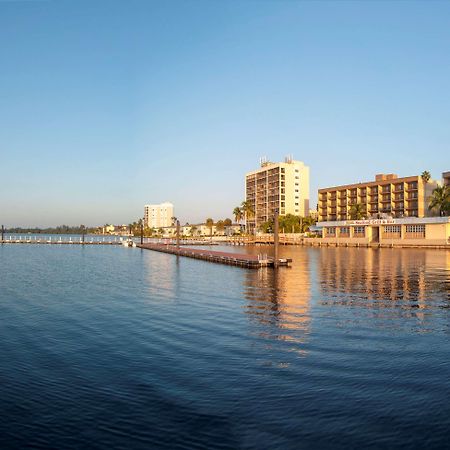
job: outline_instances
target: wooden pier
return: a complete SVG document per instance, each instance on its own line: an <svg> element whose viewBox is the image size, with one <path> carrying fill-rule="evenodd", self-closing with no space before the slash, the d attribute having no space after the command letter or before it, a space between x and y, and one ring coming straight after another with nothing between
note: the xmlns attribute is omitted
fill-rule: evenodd
<svg viewBox="0 0 450 450"><path fill-rule="evenodd" d="M247 268L256 269L264 267L285 266L289 266L292 261L291 259L278 259L277 264L275 264L274 258L267 257L267 255L250 255L226 252L212 251L204 249L178 248L176 246L168 245L146 244L138 244L137 247L150 250L181 256L217 263L237 266Z"/></svg>

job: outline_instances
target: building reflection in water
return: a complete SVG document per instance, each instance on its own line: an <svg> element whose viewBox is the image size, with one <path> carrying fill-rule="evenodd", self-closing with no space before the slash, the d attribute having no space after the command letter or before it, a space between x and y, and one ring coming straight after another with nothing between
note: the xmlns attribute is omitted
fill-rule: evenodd
<svg viewBox="0 0 450 450"><path fill-rule="evenodd" d="M358 306L374 309L394 308L402 315L414 315L422 320L429 302L433 302L433 307L437 307L436 300L441 299L448 305L449 286L442 282L442 272L450 273L450 257L449 252L437 250L417 249L372 249L350 248L327 248L321 250L318 268L318 277L323 298L321 304Z"/></svg>
<svg viewBox="0 0 450 450"><path fill-rule="evenodd" d="M140 250L143 258L143 265L145 272L146 286L151 297L156 298L160 297L168 299L176 299L178 284L176 281L179 277L179 257L174 258L173 255L158 253L146 250Z"/></svg>
<svg viewBox="0 0 450 450"><path fill-rule="evenodd" d="M311 320L310 310L311 288L309 258L303 258L301 262L297 259L297 268L287 268L251 270L246 271L244 285L244 295L247 301L246 312L252 320L264 327L258 327L257 334L272 339L284 340L300 344L305 343L310 332ZM303 352L301 346L295 350Z"/></svg>

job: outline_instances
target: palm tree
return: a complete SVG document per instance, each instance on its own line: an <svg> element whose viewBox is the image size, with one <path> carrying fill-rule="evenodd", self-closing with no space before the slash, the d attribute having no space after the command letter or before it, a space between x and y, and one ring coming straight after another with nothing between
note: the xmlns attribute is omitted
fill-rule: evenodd
<svg viewBox="0 0 450 450"><path fill-rule="evenodd" d="M364 207L361 203L357 203L352 206L350 210L350 217L354 220L360 220L365 218L365 214Z"/></svg>
<svg viewBox="0 0 450 450"><path fill-rule="evenodd" d="M433 190L429 205L429 209L438 208L440 216L444 216L450 214L450 188L449 184L444 186L438 186Z"/></svg>
<svg viewBox="0 0 450 450"><path fill-rule="evenodd" d="M243 213L241 207L238 206L234 208L233 213L235 220L235 222L239 223L242 219L243 217Z"/></svg>
<svg viewBox="0 0 450 450"><path fill-rule="evenodd" d="M306 216L308 217L304 217L301 222L301 232L304 232L308 231L311 226L316 224L317 221L312 217L310 216Z"/></svg>
<svg viewBox="0 0 450 450"><path fill-rule="evenodd" d="M425 183L429 183L427 182L431 179L431 175L429 171L423 171L421 175L421 177L424 182Z"/></svg>
<svg viewBox="0 0 450 450"><path fill-rule="evenodd" d="M244 218L246 225L247 227L247 221L253 218L255 214L254 210L253 209L253 205L248 201L243 201L241 204L241 208Z"/></svg>
<svg viewBox="0 0 450 450"><path fill-rule="evenodd" d="M207 218L205 222L205 225L210 228L210 237L212 240L212 231L214 223L213 219L211 218Z"/></svg>

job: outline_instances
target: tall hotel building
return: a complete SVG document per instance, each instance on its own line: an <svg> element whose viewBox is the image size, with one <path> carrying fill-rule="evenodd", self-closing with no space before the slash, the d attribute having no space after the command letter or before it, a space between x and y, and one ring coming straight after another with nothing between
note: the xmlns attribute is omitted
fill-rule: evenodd
<svg viewBox="0 0 450 450"><path fill-rule="evenodd" d="M309 215L309 167L302 162L293 160L291 157L287 157L284 162L274 163L270 162L265 159L261 159L261 167L254 171L247 173L245 178L246 200L251 206L254 212L254 217L247 217L247 230L252 231L263 223L273 219L276 209L278 209L280 215L284 215L291 214L303 217Z"/></svg>
<svg viewBox="0 0 450 450"><path fill-rule="evenodd" d="M394 174L380 174L375 176L375 181L318 189L319 222L325 221L348 220L353 219L351 212L354 205L358 204L362 205L362 215L367 218L379 218L383 216L388 216L396 218L407 217L423 217L430 215L428 208L429 200L433 190L438 184L432 180L425 182L421 176L415 176L399 178Z"/></svg>
<svg viewBox="0 0 450 450"><path fill-rule="evenodd" d="M174 215L174 208L173 204L166 202L166 203L151 205L144 205L144 226L151 228L159 228L168 227L172 225L172 218Z"/></svg>

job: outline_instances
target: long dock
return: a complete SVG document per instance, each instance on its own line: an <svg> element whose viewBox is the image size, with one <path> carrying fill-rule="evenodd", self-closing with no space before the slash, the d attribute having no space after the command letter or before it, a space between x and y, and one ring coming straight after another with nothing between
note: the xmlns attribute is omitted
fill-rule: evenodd
<svg viewBox="0 0 450 450"><path fill-rule="evenodd" d="M138 244L137 247L150 250L181 256L217 263L242 267L247 268L256 269L264 267L275 267L275 262L273 258L267 257L267 255L251 255L216 251L212 251L204 249L178 248L176 246L151 244ZM293 261L290 259L279 259L277 266L287 266Z"/></svg>
<svg viewBox="0 0 450 450"><path fill-rule="evenodd" d="M6 239L0 240L0 244L25 244L48 245L117 245L122 245L122 241L113 241L87 240L82 240L68 239L70 240L54 239L45 238L39 239L33 239L21 238L19 239L14 238L10 239Z"/></svg>

